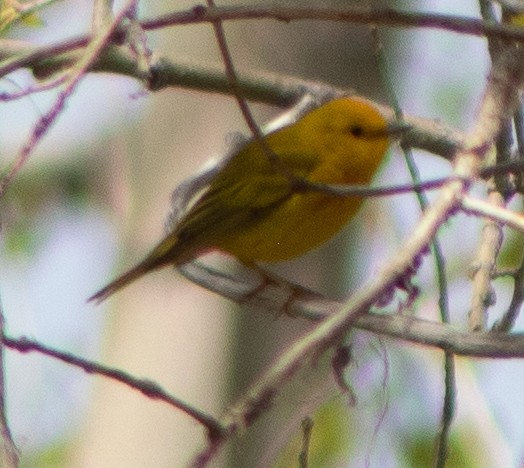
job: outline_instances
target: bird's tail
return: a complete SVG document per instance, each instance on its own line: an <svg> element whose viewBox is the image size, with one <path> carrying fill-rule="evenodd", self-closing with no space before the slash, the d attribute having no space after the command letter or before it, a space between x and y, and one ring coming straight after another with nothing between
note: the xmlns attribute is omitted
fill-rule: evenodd
<svg viewBox="0 0 524 468"><path fill-rule="evenodd" d="M119 290L130 284L132 282L148 272L164 265L166 263L155 262L150 258L146 258L145 260L114 280L106 286L97 292L88 299L88 303L92 301L100 303Z"/></svg>
<svg viewBox="0 0 524 468"><path fill-rule="evenodd" d="M183 243L179 243L178 238L174 235L169 235L161 241L145 259L137 265L113 281L90 297L87 302L93 301L100 303L116 292L150 271L155 270L170 264L175 265L183 263L191 258L187 253Z"/></svg>

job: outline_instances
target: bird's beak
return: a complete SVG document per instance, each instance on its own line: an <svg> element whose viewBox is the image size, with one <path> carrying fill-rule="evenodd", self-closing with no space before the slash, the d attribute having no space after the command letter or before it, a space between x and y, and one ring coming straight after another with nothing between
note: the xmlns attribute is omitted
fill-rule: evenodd
<svg viewBox="0 0 524 468"><path fill-rule="evenodd" d="M388 124L387 129L387 134L392 137L400 137L412 128L412 125L405 123L407 122L396 121Z"/></svg>

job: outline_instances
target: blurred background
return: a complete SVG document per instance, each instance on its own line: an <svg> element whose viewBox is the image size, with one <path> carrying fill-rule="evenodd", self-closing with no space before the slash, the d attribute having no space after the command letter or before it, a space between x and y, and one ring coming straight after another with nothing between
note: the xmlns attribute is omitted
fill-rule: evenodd
<svg viewBox="0 0 524 468"><path fill-rule="evenodd" d="M0 290L10 336L29 336L48 345L121 368L138 377L150 378L179 398L218 417L281 351L312 326L304 320L241 308L193 284L169 268L150 274L99 306L85 303L88 297L122 271L139 261L162 236L172 189L209 158L225 152L229 133L248 130L233 98L174 88L147 94L138 81L107 74L91 74L83 80L64 111L1 203ZM185 467L205 441L203 429L184 414L118 384L89 375L43 356L7 351L8 417L25 467ZM345 396L333 396L315 412L310 466L430 466L443 400L443 353L355 331L354 360L347 374L357 400L353 407ZM259 70L311 79L352 89L369 98L388 103L367 27L349 24L311 21L238 21L224 24L228 41L238 72ZM404 112L441 121L467 131L482 92L489 63L485 40L436 31L383 29L381 35L393 84ZM522 464L524 433L521 393L524 383L522 362L457 359L458 411L453 427L450 466L516 466ZM397 250L421 214L414 195L370 200L348 228L324 247L300 259L272 268L280 274L336 298L343 298L369 278ZM278 419L262 419L222 455L216 466L296 466L300 443L300 418ZM481 225L477 219L460 215L453 219L439 235L447 258L452 321L465 327L471 292L466 270L474 257ZM154 52L166 58L219 66L221 61L211 25L170 27L146 34ZM43 27L13 27L7 37L47 44L89 31L92 4L84 0L69 0L51 5L42 12ZM37 120L52 104L57 92L48 92L2 105L1 155L4 166L11 162ZM417 317L439 320L433 260L428 256L415 280L422 291L415 310ZM478 1L432 1L382 2L391 7L478 17ZM410 181L401 153L395 149L375 181L376 185ZM195 2L152 0L138 4L141 18L193 7ZM435 155L415 153L422 179L449 174L449 164ZM1 80L1 92L13 92L34 82L28 71L18 71ZM313 387L302 387L298 405L315 411L324 400ZM508 305L512 285L499 280L494 317ZM361 3L340 0L329 2L270 2L277 5L340 7ZM250 107L260 125L279 113L277 109L255 103ZM510 234L502 259L510 266L523 242Z"/></svg>

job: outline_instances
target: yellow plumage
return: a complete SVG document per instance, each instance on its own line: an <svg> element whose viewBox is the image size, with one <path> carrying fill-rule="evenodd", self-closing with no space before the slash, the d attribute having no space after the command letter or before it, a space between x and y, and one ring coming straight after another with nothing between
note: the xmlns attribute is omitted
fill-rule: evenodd
<svg viewBox="0 0 524 468"><path fill-rule="evenodd" d="M89 299L100 301L150 271L168 265L180 265L207 251L215 249L227 252L246 264L287 260L305 253L332 237L355 215L362 202L362 198L353 196L343 197L312 191L294 191L288 178L270 163L265 153L257 142L251 141L241 148L226 164L210 183L206 190L166 237L162 240L142 262L95 294ZM335 184L365 185L369 183L383 159L389 144L391 129L380 112L368 103L353 98L338 98L312 111L293 124L266 136L267 145L294 174L312 182Z"/></svg>

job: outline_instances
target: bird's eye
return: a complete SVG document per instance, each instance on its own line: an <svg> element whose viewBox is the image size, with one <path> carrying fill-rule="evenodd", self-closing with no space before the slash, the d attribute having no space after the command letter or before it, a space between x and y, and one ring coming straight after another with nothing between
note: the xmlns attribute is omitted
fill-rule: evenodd
<svg viewBox="0 0 524 468"><path fill-rule="evenodd" d="M349 128L349 132L355 137L360 137L363 135L364 131L363 127L359 125L354 125L350 127Z"/></svg>

